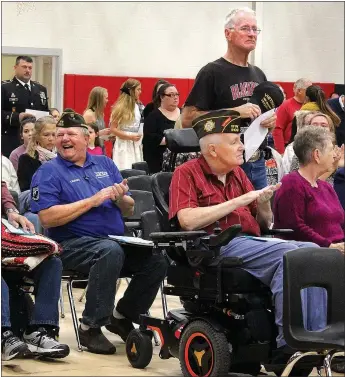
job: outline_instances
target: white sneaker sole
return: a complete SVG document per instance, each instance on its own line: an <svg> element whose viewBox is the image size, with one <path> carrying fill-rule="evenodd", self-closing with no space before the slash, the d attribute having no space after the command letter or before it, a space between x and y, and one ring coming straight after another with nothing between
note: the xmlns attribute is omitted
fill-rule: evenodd
<svg viewBox="0 0 345 377"><path fill-rule="evenodd" d="M69 348L68 350L62 348L52 349L47 349L43 348L27 343L27 345L30 351L35 354L35 355L44 357L61 358L68 356L69 352Z"/></svg>

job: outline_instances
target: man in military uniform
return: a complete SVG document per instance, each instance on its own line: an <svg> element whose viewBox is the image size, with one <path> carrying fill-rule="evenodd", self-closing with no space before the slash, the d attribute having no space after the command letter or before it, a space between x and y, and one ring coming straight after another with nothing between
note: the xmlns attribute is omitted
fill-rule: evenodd
<svg viewBox="0 0 345 377"><path fill-rule="evenodd" d="M26 117L25 110L30 109L42 111L48 111L48 104L47 89L36 81L31 81L33 61L31 57L27 56L18 56L14 67L15 71L15 77L11 80L2 81L1 90L2 95L1 102L1 114L2 154L8 157L13 150L20 145L19 127L22 119Z"/></svg>

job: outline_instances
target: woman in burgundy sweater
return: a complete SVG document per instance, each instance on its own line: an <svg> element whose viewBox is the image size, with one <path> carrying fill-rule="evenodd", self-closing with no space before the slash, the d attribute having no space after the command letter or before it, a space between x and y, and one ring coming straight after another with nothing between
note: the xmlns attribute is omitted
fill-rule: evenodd
<svg viewBox="0 0 345 377"><path fill-rule="evenodd" d="M337 248L344 253L344 211L336 193L330 184L317 178L330 169L336 158L336 153L334 147L334 135L325 128L312 126L306 126L297 133L294 143L294 151L300 162L300 168L284 177L282 181L282 187L276 192L274 203L274 227L279 228L289 228L295 230L291 238L298 241L308 241L313 242L323 247Z"/></svg>

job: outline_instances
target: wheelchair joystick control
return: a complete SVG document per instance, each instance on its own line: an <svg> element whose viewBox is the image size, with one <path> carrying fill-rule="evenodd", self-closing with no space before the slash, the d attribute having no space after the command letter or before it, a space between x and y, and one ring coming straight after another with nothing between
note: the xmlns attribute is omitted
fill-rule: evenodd
<svg viewBox="0 0 345 377"><path fill-rule="evenodd" d="M220 227L219 221L216 221L216 223L215 227L213 231L214 235L217 235L221 233L222 231L222 229Z"/></svg>

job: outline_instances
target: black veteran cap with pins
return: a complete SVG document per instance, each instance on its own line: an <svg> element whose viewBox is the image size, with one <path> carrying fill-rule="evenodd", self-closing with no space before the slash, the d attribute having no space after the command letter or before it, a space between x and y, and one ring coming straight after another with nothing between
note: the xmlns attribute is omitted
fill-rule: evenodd
<svg viewBox="0 0 345 377"><path fill-rule="evenodd" d="M83 117L72 109L68 108L66 108L63 112L56 126L59 127L63 128L76 127L88 128Z"/></svg>
<svg viewBox="0 0 345 377"><path fill-rule="evenodd" d="M284 100L284 96L279 86L271 82L267 81L260 84L255 87L252 95L249 101L250 103L258 105L261 109L261 113L264 113L281 105Z"/></svg>
<svg viewBox="0 0 345 377"><path fill-rule="evenodd" d="M227 110L219 110L211 111L193 120L192 126L198 137L200 139L205 136L210 134L223 133L231 133L240 134L241 130L241 119L240 115L237 111L231 110L225 109Z"/></svg>

